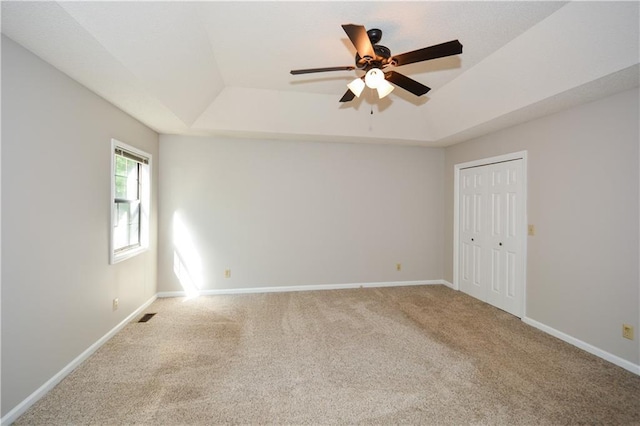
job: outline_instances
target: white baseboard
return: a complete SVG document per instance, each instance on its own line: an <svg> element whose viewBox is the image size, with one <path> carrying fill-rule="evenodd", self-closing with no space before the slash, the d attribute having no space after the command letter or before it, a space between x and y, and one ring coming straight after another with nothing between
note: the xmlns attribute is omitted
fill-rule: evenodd
<svg viewBox="0 0 640 426"><path fill-rule="evenodd" d="M97 350L110 339L134 318L138 315L156 300L157 296L156 294L112 329L73 360L50 379L0 419L0 425L6 425L11 424L49 391L54 387Z"/></svg>
<svg viewBox="0 0 640 426"><path fill-rule="evenodd" d="M414 286L423 285L436 285L440 284L450 286L452 286L444 280L421 280L417 281L380 282L366 283L329 284L317 285L287 286L242 288L234 289L208 289L199 291L199 295L203 296L216 295L244 294L257 293L286 292L329 290L382 287ZM172 291L168 292L160 292L156 295L160 298L171 297L182 297L186 296L186 291Z"/></svg>
<svg viewBox="0 0 640 426"><path fill-rule="evenodd" d="M442 284L454 290L457 290L453 284L445 280L439 280L440 282L440 284Z"/></svg>
<svg viewBox="0 0 640 426"><path fill-rule="evenodd" d="M587 343L567 334L527 317L523 317L522 321L529 325L539 329L544 332L551 335L588 352L603 359L629 371L637 375L640 375L640 366L603 350Z"/></svg>

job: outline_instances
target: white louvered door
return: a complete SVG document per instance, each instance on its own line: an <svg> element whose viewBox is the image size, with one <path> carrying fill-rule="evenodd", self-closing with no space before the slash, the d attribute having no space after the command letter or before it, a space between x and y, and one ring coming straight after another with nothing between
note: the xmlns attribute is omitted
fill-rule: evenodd
<svg viewBox="0 0 640 426"><path fill-rule="evenodd" d="M460 289L468 294L517 316L522 317L524 282L524 245L526 241L524 221L525 215L523 167L521 159L460 170L459 205L459 277Z"/></svg>

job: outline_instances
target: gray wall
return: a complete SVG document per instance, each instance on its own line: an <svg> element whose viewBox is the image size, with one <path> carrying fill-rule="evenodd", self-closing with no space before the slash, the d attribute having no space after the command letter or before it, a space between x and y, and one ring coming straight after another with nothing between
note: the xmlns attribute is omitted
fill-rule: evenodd
<svg viewBox="0 0 640 426"><path fill-rule="evenodd" d="M175 238L180 238L188 248L178 249L195 281L199 281L202 289L228 289L269 286L288 286L442 279L443 209L443 150L414 147L258 140L218 139L161 135L160 222L159 291L174 291L183 289L174 273ZM186 236L174 235L174 220L179 220ZM224 279L224 271L231 268L231 278ZM397 272L394 265L402 262L402 272Z"/></svg>
<svg viewBox="0 0 640 426"><path fill-rule="evenodd" d="M455 164L522 150L528 150L528 223L535 225L537 235L528 238L526 316L636 364L640 361L638 340L631 341L621 338L622 323L629 323L639 330L639 153L639 121L638 88L447 148L445 154L445 279L453 281L453 176Z"/></svg>
<svg viewBox="0 0 640 426"><path fill-rule="evenodd" d="M139 307L156 294L157 248L157 166L153 171L150 251L115 265L109 265L110 195L110 141L113 137L145 150L158 159L158 135L154 132L3 36L2 41L2 351L2 412L3 416ZM119 297L120 308L112 312L112 300Z"/></svg>

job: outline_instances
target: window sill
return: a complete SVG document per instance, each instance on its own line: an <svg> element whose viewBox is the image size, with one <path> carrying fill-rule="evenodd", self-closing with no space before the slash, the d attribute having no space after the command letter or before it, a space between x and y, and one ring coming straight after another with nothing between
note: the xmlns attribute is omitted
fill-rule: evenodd
<svg viewBox="0 0 640 426"><path fill-rule="evenodd" d="M111 253L111 264L115 264L120 262L131 258L148 250L148 247L142 246L134 248L122 252L116 253Z"/></svg>

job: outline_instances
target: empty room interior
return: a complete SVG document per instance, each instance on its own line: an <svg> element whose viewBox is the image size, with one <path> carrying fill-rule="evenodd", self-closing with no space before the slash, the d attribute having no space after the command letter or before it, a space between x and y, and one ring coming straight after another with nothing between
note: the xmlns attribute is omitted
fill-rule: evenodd
<svg viewBox="0 0 640 426"><path fill-rule="evenodd" d="M352 424L640 424L640 215L639 2L433 2L36 2L1 1L1 424Z"/></svg>

